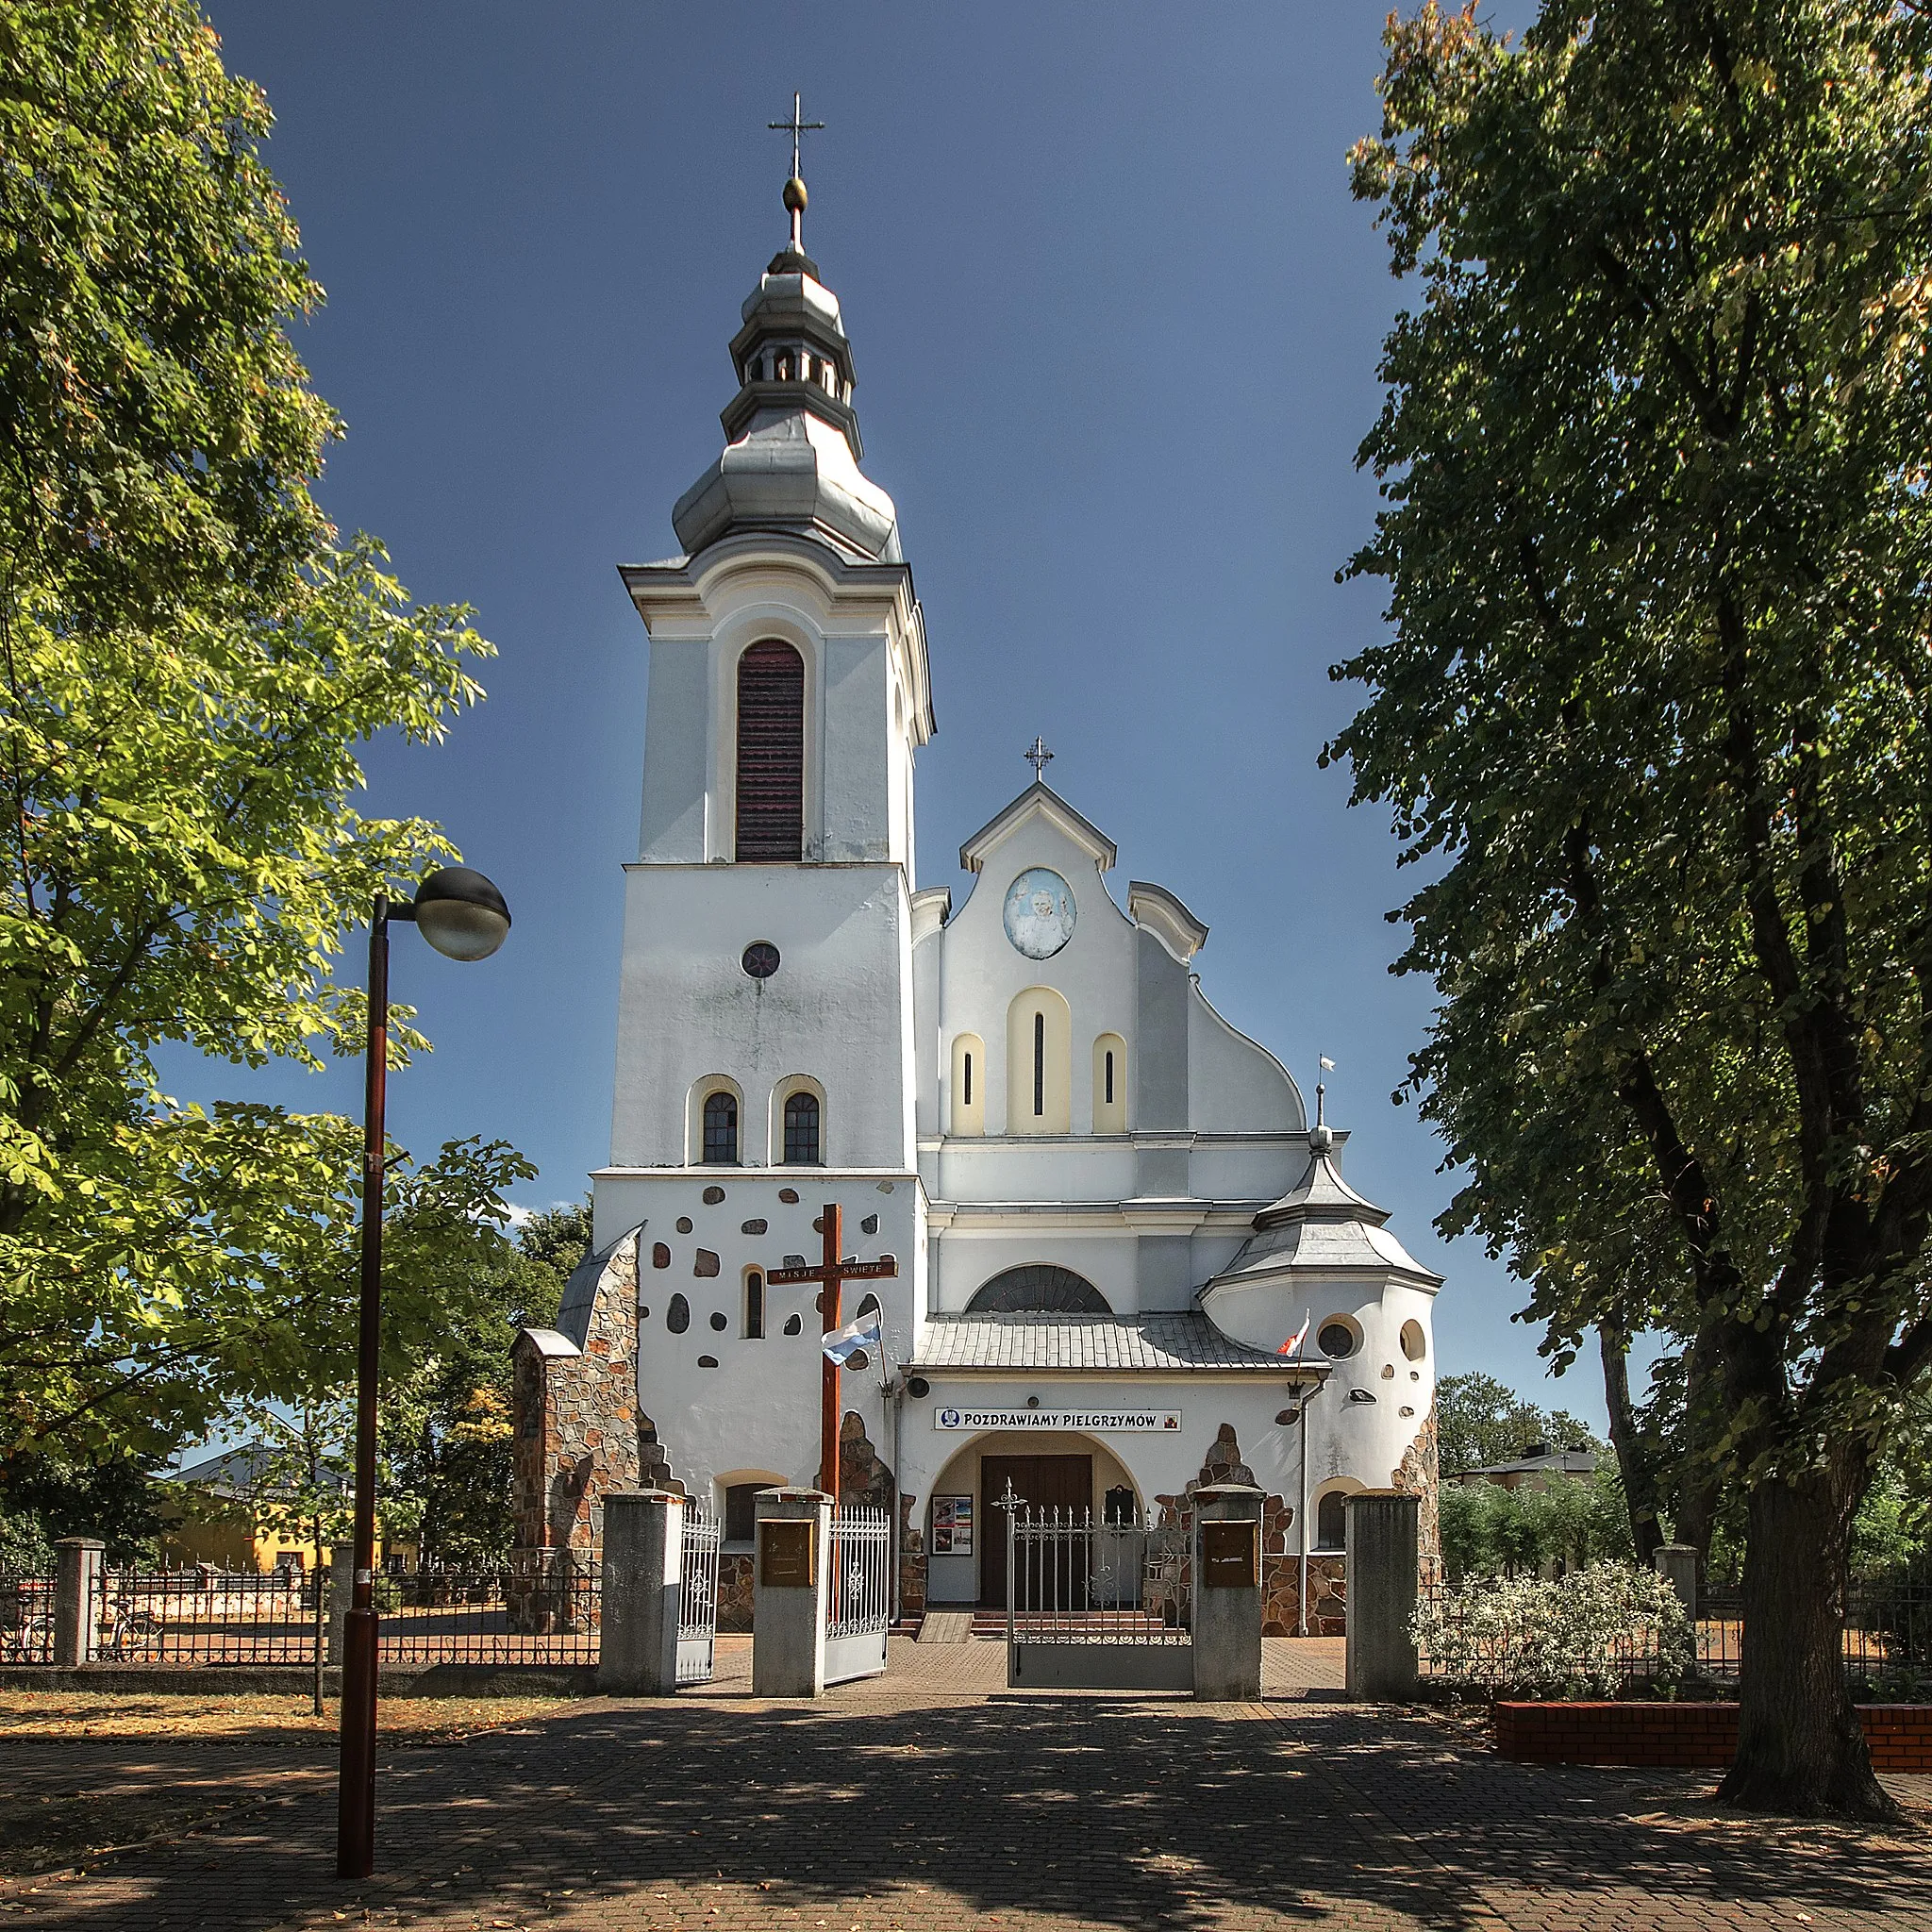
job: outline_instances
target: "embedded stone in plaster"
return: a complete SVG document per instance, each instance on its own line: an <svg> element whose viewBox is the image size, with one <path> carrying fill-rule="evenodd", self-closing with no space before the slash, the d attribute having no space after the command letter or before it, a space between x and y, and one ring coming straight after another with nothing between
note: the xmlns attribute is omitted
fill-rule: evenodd
<svg viewBox="0 0 1932 1932"><path fill-rule="evenodd" d="M728 1324L727 1317L721 1311L714 1311L709 1318L711 1326L714 1330L723 1332Z"/></svg>
<svg viewBox="0 0 1932 1932"><path fill-rule="evenodd" d="M700 1247L695 1253L693 1272L695 1277L714 1277L720 1274L720 1258L716 1252Z"/></svg>
<svg viewBox="0 0 1932 1932"><path fill-rule="evenodd" d="M725 1191L721 1186L711 1185L705 1188L702 1198L706 1206L713 1206L722 1204L725 1198Z"/></svg>
<svg viewBox="0 0 1932 1932"><path fill-rule="evenodd" d="M749 1236L763 1236L767 1231L767 1222L760 1218L752 1218L741 1223L741 1233Z"/></svg>
<svg viewBox="0 0 1932 1932"><path fill-rule="evenodd" d="M798 1314L794 1313L788 1317L784 1324L783 1333L787 1336L796 1336L802 1332L802 1319Z"/></svg>
<svg viewBox="0 0 1932 1932"><path fill-rule="evenodd" d="M700 1355L697 1364L700 1368L708 1369L717 1369L720 1365L717 1357L708 1355Z"/></svg>
<svg viewBox="0 0 1932 1932"><path fill-rule="evenodd" d="M678 1218L675 1224L675 1230L681 1234L688 1234L693 1231L693 1223L690 1216L684 1216Z"/></svg>
<svg viewBox="0 0 1932 1932"><path fill-rule="evenodd" d="M860 1224L861 1232L867 1235L876 1234L879 1226L879 1216L875 1213L867 1216L862 1219Z"/></svg>
<svg viewBox="0 0 1932 1932"><path fill-rule="evenodd" d="M668 1269L672 1264L672 1254L668 1245L661 1242L654 1243L652 1254L652 1264L656 1269Z"/></svg>
<svg viewBox="0 0 1932 1932"><path fill-rule="evenodd" d="M798 1205L800 1198L797 1190L787 1186L779 1191L778 1199L783 1205Z"/></svg>

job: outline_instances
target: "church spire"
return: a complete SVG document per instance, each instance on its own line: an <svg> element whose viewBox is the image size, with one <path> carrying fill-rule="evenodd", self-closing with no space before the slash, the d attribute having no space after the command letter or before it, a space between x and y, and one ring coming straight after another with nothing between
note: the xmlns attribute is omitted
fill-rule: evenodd
<svg viewBox="0 0 1932 1932"><path fill-rule="evenodd" d="M782 196L791 223L788 246L772 260L741 309L743 325L729 344L740 390L721 414L727 448L674 508L673 522L686 555L694 554L738 530L784 530L813 538L855 560L900 562L895 509L891 498L860 472L863 446L851 399L857 378L838 299L819 279L819 267L804 253L801 228L808 194L799 171L799 137L824 125L803 119L801 96L795 93L791 118L768 125L793 138L792 169Z"/></svg>

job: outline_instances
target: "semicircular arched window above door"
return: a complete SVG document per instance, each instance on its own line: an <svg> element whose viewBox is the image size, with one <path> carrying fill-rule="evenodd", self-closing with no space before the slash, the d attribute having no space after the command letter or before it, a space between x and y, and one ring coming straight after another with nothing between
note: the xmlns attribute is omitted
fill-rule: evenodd
<svg viewBox="0 0 1932 1932"><path fill-rule="evenodd" d="M982 1314L1029 1312L1086 1314L1110 1314L1110 1305L1091 1283L1074 1272L1054 1264L1033 1263L1009 1268L989 1279L973 1294L966 1312Z"/></svg>

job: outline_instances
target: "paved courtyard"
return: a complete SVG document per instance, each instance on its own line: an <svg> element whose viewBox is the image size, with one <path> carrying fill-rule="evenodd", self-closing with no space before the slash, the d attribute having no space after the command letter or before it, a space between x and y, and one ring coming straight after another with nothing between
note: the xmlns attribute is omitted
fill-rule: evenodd
<svg viewBox="0 0 1932 1932"><path fill-rule="evenodd" d="M1317 1646L1271 1644L1268 1697L1251 1706L1196 1706L1186 1700L1007 1693L1000 1646L893 1643L892 1674L803 1706L752 1700L737 1643L709 1691L671 1703L591 1701L447 1748L395 1749L383 1761L378 1879L348 1887L332 1878L333 1770L312 1742L280 1752L153 1744L149 1769L226 1785L236 1807L175 1841L112 1856L84 1873L0 1882L0 1911L50 1932L246 1932L366 1924L463 1928L818 1928L844 1932L967 1928L1470 1927L1599 1928L1932 1926L1932 1843L1829 1827L1772 1825L1715 1810L1705 1775L1519 1767L1496 1760L1477 1731L1449 1719L1349 1707L1323 1694L1336 1660ZM94 1740L0 1741L0 1776L87 1782ZM1932 1790L1899 1785L1908 1803L1932 1804Z"/></svg>

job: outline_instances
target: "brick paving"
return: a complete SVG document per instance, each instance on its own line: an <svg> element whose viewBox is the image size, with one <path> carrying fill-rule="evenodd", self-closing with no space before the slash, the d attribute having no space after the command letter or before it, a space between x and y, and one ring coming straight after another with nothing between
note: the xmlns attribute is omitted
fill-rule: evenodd
<svg viewBox="0 0 1932 1932"><path fill-rule="evenodd" d="M670 1703L596 1701L450 1749L391 1752L381 1775L380 1879L345 1887L331 1877L332 1790L308 1788L171 1844L123 1855L72 1878L0 1883L0 1909L47 1932L250 1932L357 1924L641 1932L661 1928L798 1928L812 1932L963 1932L967 1927L1056 1928L1507 1928L1507 1932L1687 1932L1705 1927L1911 1928L1932 1924L1932 1843L1830 1827L1775 1825L1714 1811L1705 1774L1526 1767L1498 1760L1471 1728L1443 1718L1348 1706L1319 1695L1330 1666L1309 1652L1274 1653L1269 1678L1286 1693L1250 1706L1005 1691L999 1646L895 1644L888 1678L839 1689L816 1706L754 1701L740 1673L742 1645L724 1645L719 1682ZM1919 1780L1897 1788L1920 1803L1932 1795Z"/></svg>

